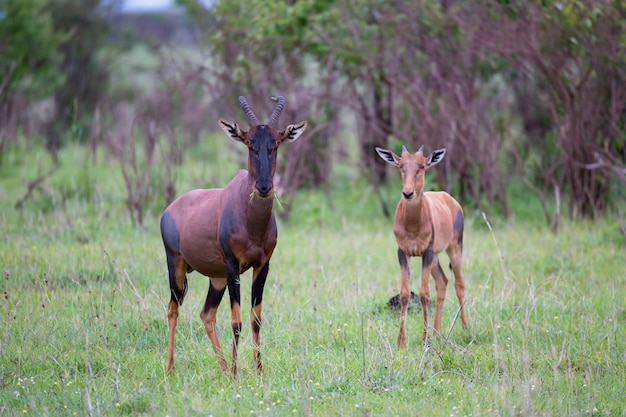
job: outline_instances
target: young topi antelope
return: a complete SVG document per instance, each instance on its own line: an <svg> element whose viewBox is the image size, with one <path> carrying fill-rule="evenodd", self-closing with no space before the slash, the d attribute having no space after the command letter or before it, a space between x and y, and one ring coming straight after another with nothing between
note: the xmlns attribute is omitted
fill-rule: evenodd
<svg viewBox="0 0 626 417"><path fill-rule="evenodd" d="M227 286L231 307L231 325L234 337L232 351L232 375L237 373L237 350L242 324L240 304L240 274L253 267L250 320L252 329L253 357L257 369L262 370L259 342L263 290L269 269L269 262L277 241L277 228L273 211L274 193L273 179L275 174L277 150L282 143L295 141L304 131L307 125L306 121L288 126L279 132L277 122L285 103L284 97L271 98L278 103L266 124L260 124L244 97L239 97L239 102L250 127L248 131L243 130L236 124L218 118L218 124L232 140L244 143L248 148L248 170L240 170L224 189L195 189L181 196L167 207L161 217L161 232L165 248L171 294L168 309L169 334L167 371L172 372L174 364L174 341L179 309L183 302L188 286L187 273L195 270L211 279L208 294L200 316L217 357L221 369L228 373L228 366L221 348L216 328L216 313Z"/></svg>
<svg viewBox="0 0 626 417"><path fill-rule="evenodd" d="M417 256L422 257L422 267L419 293L424 319L423 339L427 339L428 329L428 306L430 301L429 274L433 276L437 293L434 332L440 334L442 309L445 298L448 280L439 262L438 254L445 250L450 258L450 265L455 277L455 287L460 307L460 315L463 326L467 327L464 305L464 283L461 271L462 261L462 245L464 220L462 206L446 192L424 192L424 179L426 170L430 168L442 160L446 149L436 150L426 158L423 153L423 145L415 154L409 153L403 145L401 157L386 149L375 148L381 159L399 168L402 180L402 195L396 209L393 228L398 247L398 258L401 270L401 279L400 300L401 308L400 329L397 342L399 348L406 344L405 326L410 294L410 257Z"/></svg>

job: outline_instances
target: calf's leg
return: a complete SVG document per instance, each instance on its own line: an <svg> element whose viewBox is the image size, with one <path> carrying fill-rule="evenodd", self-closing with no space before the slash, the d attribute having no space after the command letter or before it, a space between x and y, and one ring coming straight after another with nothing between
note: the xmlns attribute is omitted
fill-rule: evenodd
<svg viewBox="0 0 626 417"><path fill-rule="evenodd" d="M423 340L427 340L428 334L428 307L430 300L429 278L431 273L434 255L434 251L432 247L428 247L422 255L422 265L420 289L419 291L420 301L422 308L424 320Z"/></svg>
<svg viewBox="0 0 626 417"><path fill-rule="evenodd" d="M445 299L448 280L439 262L438 255L434 255L432 268L431 271L433 277L435 281L435 285L437 294L436 305L436 309L434 323L434 333L441 333L441 328L442 312Z"/></svg>
<svg viewBox="0 0 626 417"><path fill-rule="evenodd" d="M405 330L408 307L410 299L410 269L409 258L402 249L398 248L398 258L401 270L400 304L401 305L400 320L400 328L397 340L397 347L402 349L406 344L406 334Z"/></svg>
<svg viewBox="0 0 626 417"><path fill-rule="evenodd" d="M455 277L455 288L459 304L461 321L464 328L467 328L467 323L465 311L465 285L461 269L462 265L462 250L460 245L456 245L448 250L448 254L451 262L450 264Z"/></svg>

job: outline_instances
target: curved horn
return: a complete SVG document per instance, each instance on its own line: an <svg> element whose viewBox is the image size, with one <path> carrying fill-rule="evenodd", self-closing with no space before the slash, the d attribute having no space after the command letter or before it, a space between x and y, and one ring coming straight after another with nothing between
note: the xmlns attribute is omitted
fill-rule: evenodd
<svg viewBox="0 0 626 417"><path fill-rule="evenodd" d="M422 152L423 154L424 146L423 144L418 150L417 152Z"/></svg>
<svg viewBox="0 0 626 417"><path fill-rule="evenodd" d="M278 119L284 107L285 103L285 99L283 96L273 97L272 95L271 99L276 102L277 102L276 108L275 109L271 115L267 123L267 125L274 127L278 127L277 126Z"/></svg>
<svg viewBox="0 0 626 417"><path fill-rule="evenodd" d="M247 121L250 126L255 126L260 124L256 116L243 96L239 96L238 100L242 109L246 116Z"/></svg>

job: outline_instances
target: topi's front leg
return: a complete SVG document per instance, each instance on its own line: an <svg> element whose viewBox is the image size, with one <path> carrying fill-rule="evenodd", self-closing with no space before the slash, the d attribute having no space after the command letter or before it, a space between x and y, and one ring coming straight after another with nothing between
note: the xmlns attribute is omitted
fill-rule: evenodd
<svg viewBox="0 0 626 417"><path fill-rule="evenodd" d="M260 332L262 321L261 312L262 314L262 300L264 287L269 270L269 262L263 266L254 270L253 274L251 298L252 302L252 307L250 320L252 331L253 357L256 368L260 371L262 370L262 365L260 352L259 348L260 344Z"/></svg>
<svg viewBox="0 0 626 417"><path fill-rule="evenodd" d="M237 366L238 346L242 325L240 298L239 267L238 262L234 256L227 257L227 283L231 306L231 327L233 331L232 362L232 374L237 375Z"/></svg>
<svg viewBox="0 0 626 417"><path fill-rule="evenodd" d="M210 340L215 353L218 359L219 366L223 372L228 372L228 366L219 341L216 326L216 316L218 308L226 289L226 279L216 279L212 278L210 281L210 286L204 306L200 314L202 320L205 327L205 330Z"/></svg>

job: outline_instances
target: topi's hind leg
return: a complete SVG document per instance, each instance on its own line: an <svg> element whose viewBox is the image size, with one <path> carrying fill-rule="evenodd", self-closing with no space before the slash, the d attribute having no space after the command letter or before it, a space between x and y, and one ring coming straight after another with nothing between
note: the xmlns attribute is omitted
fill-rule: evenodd
<svg viewBox="0 0 626 417"><path fill-rule="evenodd" d="M178 317L179 306L182 305L187 289L187 279L186 274L188 266L181 254L177 253L166 248L166 253L170 286L171 294L171 298L168 307L168 311L167 315L168 319L169 334L168 347L168 357L166 369L168 373L174 372L174 343Z"/></svg>
<svg viewBox="0 0 626 417"><path fill-rule="evenodd" d="M226 289L226 279L218 279L210 278L210 286L204 306L200 314L202 320L205 327L205 330L209 338L215 353L218 359L219 365L222 371L228 372L228 366L221 347L216 328L216 316L218 308Z"/></svg>

